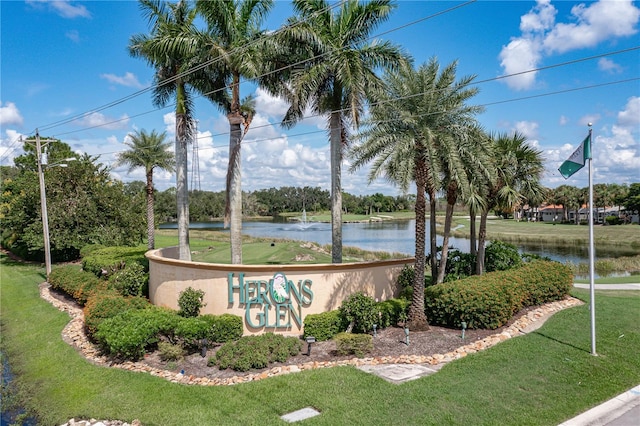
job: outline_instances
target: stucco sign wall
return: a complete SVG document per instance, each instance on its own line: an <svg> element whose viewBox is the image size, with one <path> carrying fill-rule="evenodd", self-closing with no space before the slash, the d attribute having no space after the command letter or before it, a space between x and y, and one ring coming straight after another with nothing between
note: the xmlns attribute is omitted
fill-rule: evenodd
<svg viewBox="0 0 640 426"><path fill-rule="evenodd" d="M218 315L226 313L242 316L246 334L262 333L267 331L295 335L302 334L305 315L337 309L346 297L359 290L381 301L396 296L396 279L404 264L413 264L413 258L390 261L337 264L295 265L232 265L182 261L177 259L177 247L163 249L150 251L146 254L150 264L149 296L152 303L178 310L177 301L180 293L189 287L204 291L204 307L200 313Z"/></svg>

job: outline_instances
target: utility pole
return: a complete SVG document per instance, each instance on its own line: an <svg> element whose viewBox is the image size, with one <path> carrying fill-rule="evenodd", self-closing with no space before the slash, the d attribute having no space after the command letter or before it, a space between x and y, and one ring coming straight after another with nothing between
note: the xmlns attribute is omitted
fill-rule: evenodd
<svg viewBox="0 0 640 426"><path fill-rule="evenodd" d="M46 274L47 282L51 271L51 262L50 243L49 236L48 217L46 201L46 194L44 176L42 165L42 151L40 135L36 128L36 144L37 164L39 181L41 205L41 213L43 225L44 248L45 254L45 260ZM44 141L49 143L49 140Z"/></svg>

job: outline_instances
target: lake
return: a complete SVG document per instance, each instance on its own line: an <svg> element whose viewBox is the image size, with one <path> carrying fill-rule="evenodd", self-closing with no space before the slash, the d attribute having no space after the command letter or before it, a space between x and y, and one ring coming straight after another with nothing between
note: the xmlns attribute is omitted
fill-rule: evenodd
<svg viewBox="0 0 640 426"><path fill-rule="evenodd" d="M415 220L388 221L351 223L343 223L343 246L352 246L371 251L381 251L402 253L412 257L415 252ZM331 243L331 224L318 222L308 221L304 223L292 222L266 221L243 221L243 234L255 237L292 239L319 243L323 245ZM535 254L563 262L569 261L575 263L588 262L588 245L568 247L537 243L531 244L516 244L521 252ZM601 248L596 247L596 258L616 257L638 255L637 250L629 249L622 247L613 247ZM223 226L222 222L197 222L189 224L191 229L210 229L221 230ZM450 238L449 245L464 252L469 252L470 240L462 238ZM160 229L174 229L178 227L176 223L160 224ZM442 236L437 236L438 245L442 245ZM429 228L426 232L427 245L429 238ZM588 229L585 227L585 234L588 235Z"/></svg>

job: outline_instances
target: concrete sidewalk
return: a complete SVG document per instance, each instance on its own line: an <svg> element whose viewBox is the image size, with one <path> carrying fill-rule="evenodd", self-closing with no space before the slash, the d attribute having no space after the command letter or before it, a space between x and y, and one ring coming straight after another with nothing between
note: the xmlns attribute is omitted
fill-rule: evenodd
<svg viewBox="0 0 640 426"><path fill-rule="evenodd" d="M630 390L619 395L559 425L560 426L636 426L640 425L640 385Z"/></svg>
<svg viewBox="0 0 640 426"><path fill-rule="evenodd" d="M595 290L640 290L640 283L630 283L628 284L595 284ZM574 287L584 289L589 289L591 284L578 283L574 283Z"/></svg>

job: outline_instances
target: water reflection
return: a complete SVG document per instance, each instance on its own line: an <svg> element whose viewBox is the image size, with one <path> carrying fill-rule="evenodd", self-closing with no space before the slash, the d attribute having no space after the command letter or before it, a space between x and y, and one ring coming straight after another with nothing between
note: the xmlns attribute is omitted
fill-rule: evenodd
<svg viewBox="0 0 640 426"><path fill-rule="evenodd" d="M353 223L343 223L343 246L352 246L371 251L381 251L401 253L411 257L415 251L415 220L404 220L400 221L388 221ZM280 238L314 242L324 245L331 243L331 227L329 223L314 222L312 217L308 217L305 223L269 221L249 221L243 222L243 234L256 237L275 238ZM539 243L521 243L516 244L521 252L536 254L563 262L569 261L575 263L588 262L588 245L561 246ZM638 255L638 250L621 247L596 248L596 258L616 257ZM464 252L469 252L470 246L470 240L463 238L450 238L449 245ZM192 229L222 229L224 225L220 222L202 222L189 224ZM176 223L159 225L161 229L176 228ZM427 228L425 238L428 245L429 237L429 229ZM442 236L437 236L438 245L442 245Z"/></svg>

